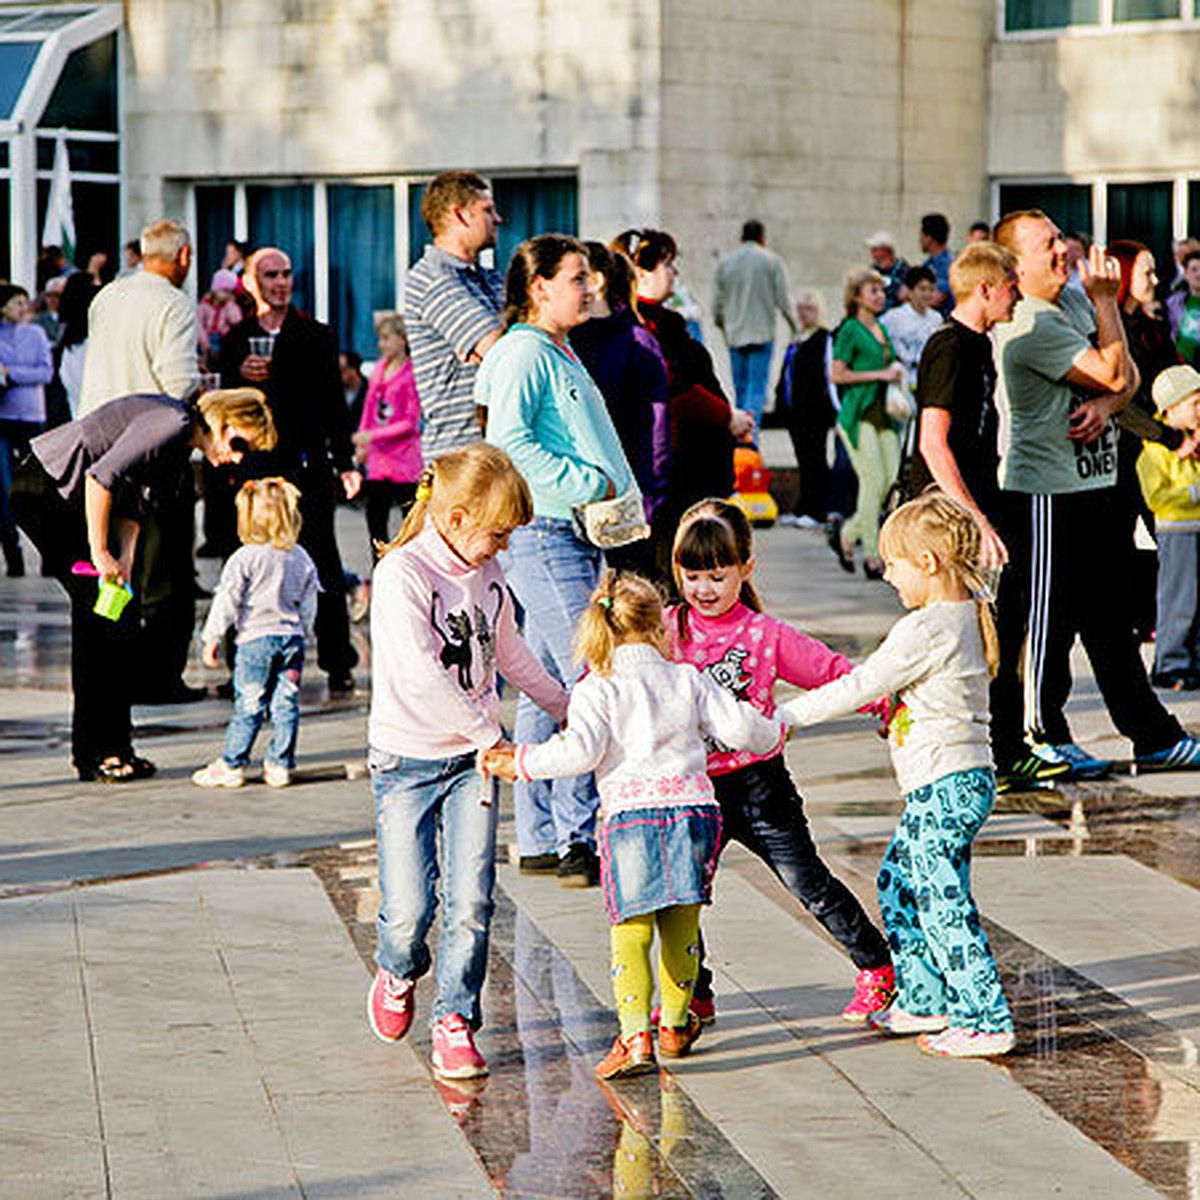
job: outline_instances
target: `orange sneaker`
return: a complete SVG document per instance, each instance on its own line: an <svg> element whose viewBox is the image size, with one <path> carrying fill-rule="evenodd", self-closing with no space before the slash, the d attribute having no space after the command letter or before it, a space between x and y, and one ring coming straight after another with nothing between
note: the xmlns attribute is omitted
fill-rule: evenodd
<svg viewBox="0 0 1200 1200"><path fill-rule="evenodd" d="M631 1076L651 1072L657 1069L652 1037L649 1029L629 1036L616 1038L610 1053L596 1066L596 1076L604 1080Z"/></svg>
<svg viewBox="0 0 1200 1200"><path fill-rule="evenodd" d="M692 1046L701 1034L703 1026L700 1018L693 1012L689 1011L686 1025L682 1027L659 1026L658 1035L658 1050L664 1057L679 1058L689 1054Z"/></svg>

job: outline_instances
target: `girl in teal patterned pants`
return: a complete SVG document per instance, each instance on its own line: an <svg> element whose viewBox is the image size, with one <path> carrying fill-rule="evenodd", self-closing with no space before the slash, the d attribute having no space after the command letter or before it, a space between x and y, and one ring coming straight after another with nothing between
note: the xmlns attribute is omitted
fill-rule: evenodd
<svg viewBox="0 0 1200 1200"><path fill-rule="evenodd" d="M980 1057L1007 1053L1015 1044L1012 1018L970 888L970 845L996 801L988 731L988 681L998 658L995 630L981 577L979 529L969 510L941 493L927 492L891 515L879 535L886 576L910 612L895 625L879 649L851 673L783 705L776 714L791 725L809 725L853 712L882 695L894 696L888 744L906 806L877 876L879 899L896 973L897 995L889 1008L868 1018L870 1026L888 1035L917 1034L921 1050L944 1057Z"/></svg>

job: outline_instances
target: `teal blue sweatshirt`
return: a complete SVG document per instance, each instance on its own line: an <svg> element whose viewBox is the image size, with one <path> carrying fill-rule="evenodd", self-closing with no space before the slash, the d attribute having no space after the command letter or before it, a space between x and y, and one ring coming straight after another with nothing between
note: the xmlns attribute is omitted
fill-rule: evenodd
<svg viewBox="0 0 1200 1200"><path fill-rule="evenodd" d="M516 323L490 351L480 368L475 385L475 402L488 410L486 439L507 452L530 486L536 516L570 519L574 507L603 498L609 479L619 495L635 487L633 475L601 393L573 351L534 326Z"/></svg>

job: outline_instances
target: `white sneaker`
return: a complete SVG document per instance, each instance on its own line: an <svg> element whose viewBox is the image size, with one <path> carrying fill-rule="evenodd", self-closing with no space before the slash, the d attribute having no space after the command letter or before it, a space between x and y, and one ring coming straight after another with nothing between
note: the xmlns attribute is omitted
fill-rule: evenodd
<svg viewBox="0 0 1200 1200"><path fill-rule="evenodd" d="M223 759L219 758L206 766L194 772L192 776L192 782L199 787L211 789L218 788L241 788L245 782L243 768L228 766Z"/></svg>
<svg viewBox="0 0 1200 1200"><path fill-rule="evenodd" d="M263 770L263 780L266 785L273 788L281 788L289 786L291 782L291 770L282 764L264 761Z"/></svg>
<svg viewBox="0 0 1200 1200"><path fill-rule="evenodd" d="M801 518L789 513L781 513L777 519L778 525L785 527L800 527Z"/></svg>
<svg viewBox="0 0 1200 1200"><path fill-rule="evenodd" d="M990 1032L960 1027L950 1027L939 1033L923 1033L918 1039L918 1046L921 1051L934 1056L963 1058L1000 1056L1008 1053L1014 1048L1016 1041L1013 1031L998 1031Z"/></svg>
<svg viewBox="0 0 1200 1200"><path fill-rule="evenodd" d="M894 1003L887 1008L870 1014L867 1018L867 1023L872 1029L882 1033L895 1036L925 1033L935 1033L946 1029L950 1023L947 1015L924 1015L909 1013Z"/></svg>

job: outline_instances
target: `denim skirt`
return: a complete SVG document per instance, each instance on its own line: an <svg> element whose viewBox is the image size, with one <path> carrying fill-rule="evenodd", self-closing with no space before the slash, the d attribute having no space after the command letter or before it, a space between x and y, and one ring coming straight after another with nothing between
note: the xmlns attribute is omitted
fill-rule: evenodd
<svg viewBox="0 0 1200 1200"><path fill-rule="evenodd" d="M721 830L720 808L715 804L639 808L618 812L604 819L598 832L603 895L610 923L616 924L626 919L676 905L710 903Z"/></svg>

